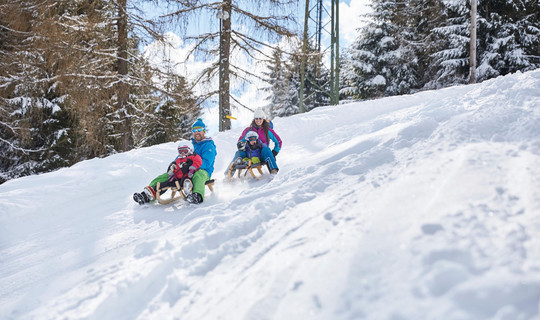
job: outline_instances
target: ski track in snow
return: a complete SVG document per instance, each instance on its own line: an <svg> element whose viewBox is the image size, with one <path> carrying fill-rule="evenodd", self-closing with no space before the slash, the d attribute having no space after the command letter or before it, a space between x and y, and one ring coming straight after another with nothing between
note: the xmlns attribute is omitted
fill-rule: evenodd
<svg viewBox="0 0 540 320"><path fill-rule="evenodd" d="M281 172L271 180L223 182L223 173L235 150L239 130L214 135L219 154L214 175L216 193L209 193L201 206L179 203L138 207L130 197L166 167L176 146L175 142L88 161L55 172L13 180L0 186L0 319L446 319L540 319L540 242L536 239L540 225L540 70L498 78L479 84L324 108L275 121L275 127L285 144L277 159Z"/></svg>

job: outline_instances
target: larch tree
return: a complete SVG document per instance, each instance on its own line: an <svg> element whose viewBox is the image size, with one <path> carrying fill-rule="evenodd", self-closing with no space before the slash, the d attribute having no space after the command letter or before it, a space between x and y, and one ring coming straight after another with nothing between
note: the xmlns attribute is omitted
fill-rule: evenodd
<svg viewBox="0 0 540 320"><path fill-rule="evenodd" d="M122 123L121 137L121 150L124 151L130 150L133 146L133 137L131 123L131 117L132 111L129 102L128 62L128 19L127 0L117 0L118 11L117 20L117 43L118 47L117 60L117 71L118 75L117 90L117 109L120 115Z"/></svg>
<svg viewBox="0 0 540 320"><path fill-rule="evenodd" d="M173 79L176 84L169 90L155 82L161 71L150 66L138 48L138 39L133 30L137 28L146 29L155 39L161 36L149 22L134 14L126 1L98 0L0 0L0 48L2 56L0 60L0 183L8 179L51 170L85 159L103 156L161 140L146 139L143 134L151 134L146 128L162 116L167 139L177 139L178 126L184 118L200 114L188 85L179 74L171 74L167 79ZM157 111L165 99L171 106L166 115ZM189 107L177 108L187 103ZM167 121L178 121L172 125Z"/></svg>
<svg viewBox="0 0 540 320"><path fill-rule="evenodd" d="M199 19L204 15L208 16L210 31L187 37L187 40L194 42L192 53L211 63L198 77L196 83L203 82L209 83L217 77L218 81L218 88L209 90L204 95L204 100L217 95L219 99L219 131L230 130L231 99L238 106L243 106L240 102L231 92L231 85L233 81L248 82L251 77L261 77L239 63L233 57L242 56L249 61L262 61L267 56L261 49L267 42L276 41L283 37L291 37L295 34L288 28L294 20L287 9L297 0L237 1L228 0L218 1L196 0L168 0L176 9L169 12L165 17L172 18L183 23L182 27L187 27L191 18Z"/></svg>
<svg viewBox="0 0 540 320"><path fill-rule="evenodd" d="M60 78L57 71L63 67L58 61L61 54L55 49L59 39L56 33L57 28L50 11L56 11L57 3L52 1L17 0L15 1L0 1L0 48L2 57L0 64L0 165L1 173L0 182L16 177L47 171L70 163L77 156L68 149L77 138L73 130L73 116L65 106L66 96L60 90Z"/></svg>

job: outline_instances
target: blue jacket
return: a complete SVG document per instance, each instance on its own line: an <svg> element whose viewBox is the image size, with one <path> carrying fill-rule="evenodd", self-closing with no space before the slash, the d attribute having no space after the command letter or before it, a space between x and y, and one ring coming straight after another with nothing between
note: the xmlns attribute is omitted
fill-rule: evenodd
<svg viewBox="0 0 540 320"><path fill-rule="evenodd" d="M202 159L202 164L199 168L205 170L208 174L210 178L214 170L214 164L217 153L215 144L211 138L206 138L199 142L192 138L191 140L194 148L194 152L199 155Z"/></svg>
<svg viewBox="0 0 540 320"><path fill-rule="evenodd" d="M258 139L256 144L252 146L251 146L248 141L245 148L246 156L249 158L257 157L262 160L262 148L267 146L265 145L267 144L262 143L260 139Z"/></svg>

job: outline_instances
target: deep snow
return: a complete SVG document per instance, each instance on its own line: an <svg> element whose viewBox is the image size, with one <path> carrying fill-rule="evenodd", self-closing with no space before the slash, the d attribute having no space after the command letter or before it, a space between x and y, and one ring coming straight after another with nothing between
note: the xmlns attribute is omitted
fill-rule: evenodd
<svg viewBox="0 0 540 320"><path fill-rule="evenodd" d="M484 83L318 109L299 115L274 120L275 128L285 142L277 160L281 170L273 180L225 183L222 173L233 155L240 128L224 133L211 133L218 147L214 190L200 207L179 202L171 205L140 207L130 197L162 171L175 156L176 142L144 148L100 159L89 160L55 172L13 180L0 185L0 319L10 319L476 319L540 319L540 70L497 78Z"/></svg>

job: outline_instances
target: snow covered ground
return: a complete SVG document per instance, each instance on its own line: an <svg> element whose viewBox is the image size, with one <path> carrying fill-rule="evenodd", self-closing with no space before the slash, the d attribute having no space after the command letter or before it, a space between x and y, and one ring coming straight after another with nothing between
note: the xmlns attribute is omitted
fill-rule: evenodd
<svg viewBox="0 0 540 320"><path fill-rule="evenodd" d="M540 319L540 70L502 77L479 84L318 109L308 113L275 120L275 127L285 143L277 161L281 170L273 180L225 183L222 175L235 150L235 141L241 129L212 134L218 148L214 190L199 207L180 203L141 207L131 200L132 192L139 191L154 177L163 172L176 153L176 142L140 149L102 159L89 160L55 172L12 180L0 186L0 319L391 319Z"/></svg>

